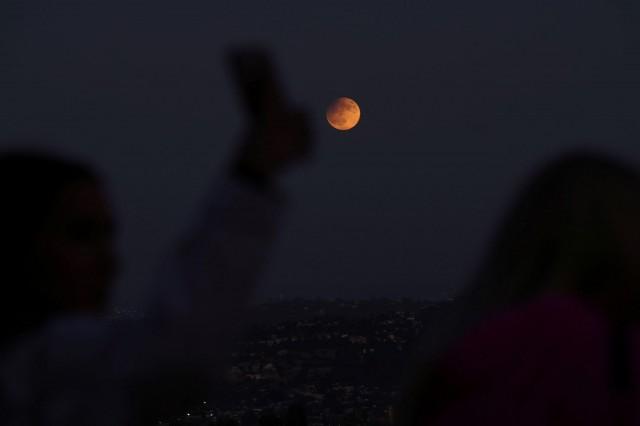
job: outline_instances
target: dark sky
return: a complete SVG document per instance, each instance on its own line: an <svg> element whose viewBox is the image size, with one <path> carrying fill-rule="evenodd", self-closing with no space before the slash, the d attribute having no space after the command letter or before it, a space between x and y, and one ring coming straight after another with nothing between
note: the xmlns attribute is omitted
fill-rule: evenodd
<svg viewBox="0 0 640 426"><path fill-rule="evenodd" d="M106 175L122 225L121 245L126 267L118 301L133 305L148 288L153 265L186 224L242 129L243 116L222 60L225 46L246 41L265 42L273 48L290 96L313 111L318 154L310 166L291 172L284 180L293 204L261 289L260 296L417 296L437 299L452 294L472 273L482 256L487 240L515 188L540 162L589 139L591 145L635 161L640 160L640 56L636 6L624 0L540 0L316 1L4 0L0 4L0 139L29 138L46 141L45 145L90 160ZM337 95L358 99L363 111L362 123L351 133L338 133L324 123L324 107Z"/></svg>

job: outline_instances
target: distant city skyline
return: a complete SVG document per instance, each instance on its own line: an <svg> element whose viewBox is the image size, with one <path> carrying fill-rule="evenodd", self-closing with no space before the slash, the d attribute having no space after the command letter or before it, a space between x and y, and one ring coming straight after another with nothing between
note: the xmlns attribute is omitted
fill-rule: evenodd
<svg viewBox="0 0 640 426"><path fill-rule="evenodd" d="M415 302L403 304L391 301L369 303L339 303L323 302L271 304L262 307L262 318L235 349L228 375L229 383L217 392L218 400L204 402L179 419L166 423L171 425L192 424L207 424L212 421L234 420L243 425L257 425L264 416L271 416L282 421L291 407L298 406L304 413L309 426L341 424L351 418L354 425L392 425L393 406L399 394L410 355L424 326L427 315L436 305Z"/></svg>

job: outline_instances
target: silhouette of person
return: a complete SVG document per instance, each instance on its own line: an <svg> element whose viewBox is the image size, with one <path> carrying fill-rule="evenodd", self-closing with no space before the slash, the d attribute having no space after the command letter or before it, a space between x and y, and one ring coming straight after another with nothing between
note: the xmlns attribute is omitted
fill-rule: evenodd
<svg viewBox="0 0 640 426"><path fill-rule="evenodd" d="M274 180L282 170L308 157L310 140L306 113L290 107L271 112L270 120L253 122L230 166L205 198L203 208L183 241L162 261L156 280L157 289L150 300L145 318L138 321L106 321L97 315L104 309L117 271L117 257L114 250L114 220L99 177L88 166L47 154L15 151L0 156L0 197L4 203L0 213L0 271L3 289L0 328L0 416L3 425L117 425L154 424L161 418L178 413L197 398L202 398L210 380L220 373L231 341L243 319L243 307L250 296L270 248L285 202Z"/></svg>
<svg viewBox="0 0 640 426"><path fill-rule="evenodd" d="M566 155L546 167L524 188L499 231L489 255L476 280L460 297L453 315L410 392L398 410L401 424L422 425L502 424L539 425L571 424L575 425L638 424L637 396L633 386L639 378L634 371L640 366L640 357L637 351L640 335L633 325L638 319L640 264L636 258L640 242L640 177L633 168L593 153L579 152Z"/></svg>
<svg viewBox="0 0 640 426"><path fill-rule="evenodd" d="M93 171L84 165L42 154L26 152L13 152L0 156L0 187L4 208L0 210L0 225L3 238L0 247L1 274L5 297L1 299L0 344L4 349L16 339L38 327L51 318L72 311L101 311L107 299L109 286L115 275L117 266L113 246L114 223L99 178Z"/></svg>

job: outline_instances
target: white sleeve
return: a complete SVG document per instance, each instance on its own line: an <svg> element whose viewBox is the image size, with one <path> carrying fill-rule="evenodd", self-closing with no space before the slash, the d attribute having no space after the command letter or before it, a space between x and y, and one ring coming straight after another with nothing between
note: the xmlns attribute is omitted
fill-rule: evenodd
<svg viewBox="0 0 640 426"><path fill-rule="evenodd" d="M157 327L179 327L183 332L218 336L226 333L233 328L234 323L242 319L242 310L250 297L268 256L282 211L284 202L278 193L261 191L245 183L228 179L217 188L205 203L202 216L197 219L185 238L159 269L157 298L153 299L148 314L153 320L158 321Z"/></svg>
<svg viewBox="0 0 640 426"><path fill-rule="evenodd" d="M203 392L211 376L215 377L226 363L233 339L238 333L245 316L245 309L269 253L284 203L276 193L261 191L242 182L228 180L213 192L213 196L206 200L202 216L195 221L185 240L160 268L158 298L152 303L145 326L153 333L139 343L131 342L140 348L134 355L129 351L124 353L128 360L116 361L116 373L127 377L129 390L137 388L138 397L152 399L151 405L157 407L157 401L167 399L164 405L175 401L177 391L186 399L190 388L193 395ZM145 411L150 402L144 401L141 408L134 409ZM158 392L163 386L167 387L166 396ZM149 396L149 388L153 389L153 396Z"/></svg>
<svg viewBox="0 0 640 426"><path fill-rule="evenodd" d="M230 336L235 334L244 317L244 309L251 296L271 248L284 202L277 193L261 191L240 181L227 180L212 192L213 196L206 200L201 217L197 218L185 239L160 267L156 281L159 287L148 309L148 319L145 324L163 335L163 339L172 338L183 346L180 353L189 346L191 363L198 352L211 365L214 358L218 358Z"/></svg>
<svg viewBox="0 0 640 426"><path fill-rule="evenodd" d="M204 395L211 377L219 373L230 351L232 340L244 316L244 310L264 264L274 237L283 202L276 194L258 190L247 184L229 179L214 190L206 200L202 216L195 221L184 242L161 265L158 281L159 287L150 304L146 318L139 321L117 321L63 320L49 326L35 339L16 353L22 352L18 370L29 376L12 374L10 364L5 363L2 373L8 408L14 418L24 420L21 410L27 410L45 424L143 424L173 413L197 396ZM11 386L19 386L19 395L14 395Z"/></svg>

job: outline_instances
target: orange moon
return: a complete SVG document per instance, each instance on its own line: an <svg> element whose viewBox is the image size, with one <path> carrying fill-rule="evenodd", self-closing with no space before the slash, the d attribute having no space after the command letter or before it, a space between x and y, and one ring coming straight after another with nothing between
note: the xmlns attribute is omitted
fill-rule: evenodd
<svg viewBox="0 0 640 426"><path fill-rule="evenodd" d="M332 102L327 109L326 114L326 118L329 124L335 129L344 131L349 130L356 126L360 119L361 113L359 105L352 99L347 97L340 97Z"/></svg>

